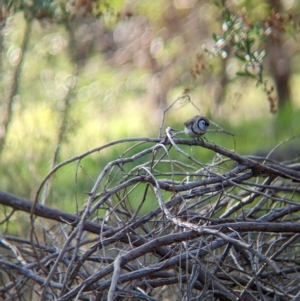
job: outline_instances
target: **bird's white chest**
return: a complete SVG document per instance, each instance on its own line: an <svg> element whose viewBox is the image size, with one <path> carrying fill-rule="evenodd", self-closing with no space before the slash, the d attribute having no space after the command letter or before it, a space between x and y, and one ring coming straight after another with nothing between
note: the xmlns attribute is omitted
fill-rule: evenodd
<svg viewBox="0 0 300 301"><path fill-rule="evenodd" d="M205 133L205 131L203 131L196 127L185 127L184 130L185 134L191 137L200 137L204 135Z"/></svg>

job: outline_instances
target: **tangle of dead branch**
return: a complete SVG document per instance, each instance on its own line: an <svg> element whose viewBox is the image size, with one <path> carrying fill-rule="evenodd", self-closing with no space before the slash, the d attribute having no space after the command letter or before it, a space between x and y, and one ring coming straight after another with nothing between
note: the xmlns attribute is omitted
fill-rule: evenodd
<svg viewBox="0 0 300 301"><path fill-rule="evenodd" d="M168 127L164 138L135 138L119 140L70 159L55 166L42 182L34 202L0 191L0 202L5 209L5 218L1 223L14 223L18 211L23 211L31 219L33 240L9 235L1 235L1 281L0 294L3 299L24 300L35 297L44 300L270 300L299 300L300 296L300 251L299 194L300 168L299 157L288 163L274 161L268 158L242 156L235 152L208 141L176 138ZM124 143L129 144L127 151L107 164L100 172L87 196L86 202L77 212L69 213L39 203L44 185L58 170L73 162L79 163L93 154L101 155L101 151ZM201 161L201 153L207 149L214 155L212 161L207 163Z"/></svg>

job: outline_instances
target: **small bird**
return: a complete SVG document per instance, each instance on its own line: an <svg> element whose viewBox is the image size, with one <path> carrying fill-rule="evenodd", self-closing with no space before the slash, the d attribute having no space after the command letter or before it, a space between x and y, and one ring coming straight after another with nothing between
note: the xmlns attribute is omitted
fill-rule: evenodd
<svg viewBox="0 0 300 301"><path fill-rule="evenodd" d="M205 117L203 116L197 115L192 118L188 120L184 123L185 128L184 129L185 134L193 138L199 138L205 134L207 130L207 129L210 124L209 120Z"/></svg>

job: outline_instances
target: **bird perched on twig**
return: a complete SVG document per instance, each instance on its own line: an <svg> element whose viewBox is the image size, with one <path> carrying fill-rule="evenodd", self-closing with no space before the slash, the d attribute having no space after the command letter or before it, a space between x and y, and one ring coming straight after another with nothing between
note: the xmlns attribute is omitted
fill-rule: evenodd
<svg viewBox="0 0 300 301"><path fill-rule="evenodd" d="M203 136L206 132L210 124L209 120L205 117L203 116L197 115L192 118L188 120L184 123L185 128L184 129L185 134L193 138L199 138Z"/></svg>

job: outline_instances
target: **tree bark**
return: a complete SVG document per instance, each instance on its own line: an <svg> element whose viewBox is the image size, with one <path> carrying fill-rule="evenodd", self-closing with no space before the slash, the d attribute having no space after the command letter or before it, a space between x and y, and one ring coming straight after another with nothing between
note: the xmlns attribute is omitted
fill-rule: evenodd
<svg viewBox="0 0 300 301"><path fill-rule="evenodd" d="M290 103L290 95L291 93L289 84L291 73L290 60L288 55L284 47L284 42L283 35L284 31L280 27L280 23L276 25L276 17L277 13L279 18L282 11L282 4L280 0L266 0L270 4L270 8L275 12L274 23L275 24L271 24L272 28L272 32L269 36L267 43L267 48L269 59L270 73L274 80L278 97L278 105L279 109L284 107Z"/></svg>

